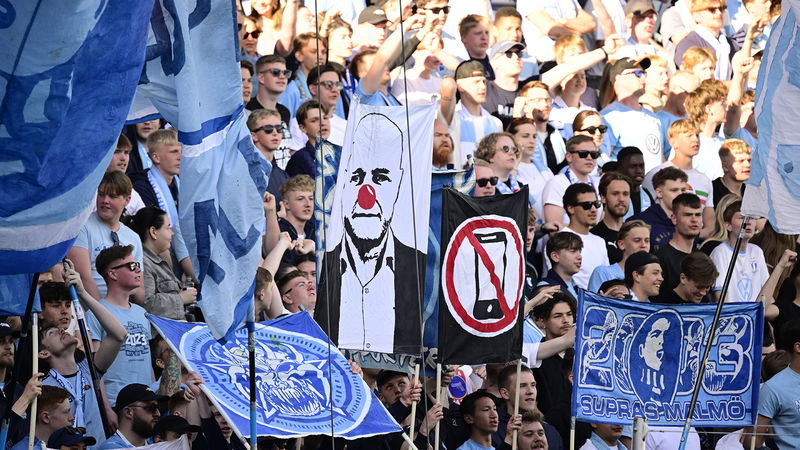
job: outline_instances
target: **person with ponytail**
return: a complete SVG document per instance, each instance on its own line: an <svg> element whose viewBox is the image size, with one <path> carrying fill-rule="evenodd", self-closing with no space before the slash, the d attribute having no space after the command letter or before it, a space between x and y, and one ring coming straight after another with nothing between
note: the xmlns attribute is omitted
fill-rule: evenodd
<svg viewBox="0 0 800 450"><path fill-rule="evenodd" d="M168 255L173 233L169 217L165 211L153 206L148 206L138 211L136 215L131 218L128 226L136 232L142 241L144 252L144 280L145 292L144 307L148 313L167 318L181 320L185 319L184 306L196 303L197 291L193 288L183 289L180 280L176 277L167 261L161 255Z"/></svg>

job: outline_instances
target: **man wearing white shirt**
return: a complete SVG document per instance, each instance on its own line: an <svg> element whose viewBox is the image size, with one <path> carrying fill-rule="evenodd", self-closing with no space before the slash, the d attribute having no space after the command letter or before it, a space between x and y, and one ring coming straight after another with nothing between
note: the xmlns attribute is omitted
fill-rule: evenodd
<svg viewBox="0 0 800 450"><path fill-rule="evenodd" d="M592 32L596 26L594 18L581 7L577 0L545 0L539 1L517 0L517 9L524 18L522 28L526 43L531 49L535 49L535 55L539 61L549 61L554 60L553 47L556 39L564 35L572 33L583 34Z"/></svg>
<svg viewBox="0 0 800 450"><path fill-rule="evenodd" d="M674 61L676 66L680 66L685 52L691 47L696 46L711 49L717 57L717 64L715 70L715 78L725 81L731 79L731 57L737 49L733 47L727 36L722 32L724 25L724 18L726 7L724 1L716 0L693 0L691 4L692 17L696 24L694 30L686 35L676 46Z"/></svg>
<svg viewBox="0 0 800 450"><path fill-rule="evenodd" d="M700 238L704 238L713 233L714 223L714 204L713 183L708 177L694 168L692 159L698 154L700 146L699 135L699 130L695 123L687 119L680 119L669 126L668 137L672 149L672 159L660 165L648 172L644 179L643 186L651 195L656 196L652 181L654 174L665 167L676 167L684 171L688 177L686 192L691 192L699 197L703 210L703 229Z"/></svg>
<svg viewBox="0 0 800 450"><path fill-rule="evenodd" d="M645 93L645 84L646 70L650 65L650 60L645 58L638 61L628 58L622 58L614 63L610 68L609 79L613 86L615 101L604 108L601 113L609 129L605 136L605 141L613 159L623 147L632 146L641 149L644 157L646 172L664 161L663 149L664 143L664 137L661 130L661 123L655 114L643 108L639 102L639 98Z"/></svg>
<svg viewBox="0 0 800 450"><path fill-rule="evenodd" d="M596 161L600 156L600 152L596 147L591 137L582 135L578 135L567 141L566 161L568 162L568 168L562 173L557 175L547 182L543 190L542 199L544 207L545 222L554 222L559 223L561 227L569 225L570 219L564 207L563 196L569 186L576 183L585 183L590 185L598 194L599 178L591 175L596 166ZM598 208L598 215L602 213L602 208Z"/></svg>
<svg viewBox="0 0 800 450"><path fill-rule="evenodd" d="M577 183L569 186L563 196L563 203L569 216L569 226L563 229L576 234L583 240L582 261L580 271L572 276L575 284L584 289L588 288L589 279L593 270L600 266L605 266L609 264L605 241L600 237L590 233L590 229L597 223L599 209L601 204L593 187L583 183Z"/></svg>

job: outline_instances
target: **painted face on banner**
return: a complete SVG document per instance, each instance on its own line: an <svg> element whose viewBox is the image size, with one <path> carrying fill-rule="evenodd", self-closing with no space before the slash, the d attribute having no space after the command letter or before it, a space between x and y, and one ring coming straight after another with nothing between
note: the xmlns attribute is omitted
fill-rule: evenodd
<svg viewBox="0 0 800 450"><path fill-rule="evenodd" d="M354 150L347 161L344 176L346 181L342 193L342 204L345 230L363 258L370 250L379 246L384 239L391 224L403 177L402 159L405 153L403 137L399 127L382 114L373 113L365 116L356 126L352 144Z"/></svg>

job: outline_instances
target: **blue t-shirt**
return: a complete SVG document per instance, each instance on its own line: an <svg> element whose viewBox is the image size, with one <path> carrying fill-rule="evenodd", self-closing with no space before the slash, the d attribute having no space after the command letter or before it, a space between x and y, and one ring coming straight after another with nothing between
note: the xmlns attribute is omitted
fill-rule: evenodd
<svg viewBox="0 0 800 450"><path fill-rule="evenodd" d="M75 426L86 428L86 436L94 437L99 443L106 439L99 408L94 391L91 375L87 360L83 360L78 365L78 372L72 376L56 378L53 373L48 373L41 384L61 388L70 393L70 402L71 412L76 419ZM80 391L76 391L77 384L81 384ZM81 414L75 410L80 407Z"/></svg>
<svg viewBox="0 0 800 450"><path fill-rule="evenodd" d="M798 424L800 424L800 375L791 368L787 367L767 381L761 388L759 403L758 414L770 419L775 429L774 441L780 449L800 448L800 436L796 435Z"/></svg>
<svg viewBox="0 0 800 450"><path fill-rule="evenodd" d="M664 161L664 150L666 138L662 133L662 124L658 117L653 113L645 109L635 110L617 102L613 102L601 111L601 115L609 128L603 139L611 153L612 159L616 159L618 152L625 146L635 146L642 151L644 159L646 172Z"/></svg>
<svg viewBox="0 0 800 450"><path fill-rule="evenodd" d="M104 377L107 397L111 405L115 404L118 392L125 386L135 383L150 385L153 381L149 342L151 338L151 327L145 316L146 310L138 305L130 304L130 308L126 309L113 305L105 300L100 300L102 304L115 316L126 329L128 334L117 357L107 371ZM87 323L94 340L101 340L106 336L106 332L93 314L89 312L86 316Z"/></svg>
<svg viewBox="0 0 800 450"><path fill-rule="evenodd" d="M483 450L494 449L496 448L492 446L486 447L480 445L471 439L470 439L456 449L459 450Z"/></svg>
<svg viewBox="0 0 800 450"><path fill-rule="evenodd" d="M107 450L123 448L136 448L120 436L118 432L117 432L99 446L97 450Z"/></svg>
<svg viewBox="0 0 800 450"><path fill-rule="evenodd" d="M588 285L588 290L597 293L601 285L606 281L616 279L625 279L624 272L618 263L609 265L596 267L591 274Z"/></svg>
<svg viewBox="0 0 800 450"><path fill-rule="evenodd" d="M26 435L25 437L10 448L10 450L27 450L29 441L29 435ZM44 442L39 439L39 438L34 436L34 447L33 445L34 450L45 449L47 448Z"/></svg>
<svg viewBox="0 0 800 450"><path fill-rule="evenodd" d="M88 251L91 264L92 274L93 279L99 290L101 297L105 296L107 291L105 281L98 273L95 266L95 261L99 253L103 250L114 245L110 229L99 219L97 212L93 212L89 217L86 223L80 230L73 246L86 249ZM130 245L134 246L133 256L139 263L143 265L143 257L142 244L140 238L135 232L123 224L119 224L119 228L116 232L119 240L119 244L123 246Z"/></svg>

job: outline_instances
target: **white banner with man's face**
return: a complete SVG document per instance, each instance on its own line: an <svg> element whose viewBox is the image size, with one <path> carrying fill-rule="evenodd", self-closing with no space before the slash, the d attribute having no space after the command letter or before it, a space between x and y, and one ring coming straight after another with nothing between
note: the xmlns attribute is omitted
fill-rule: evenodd
<svg viewBox="0 0 800 450"><path fill-rule="evenodd" d="M329 224L319 224L326 227L325 249L315 317L339 348L389 353L418 354L421 344L419 317L425 273L425 260L430 202L431 166L435 104L407 108L363 105L356 101L352 105L339 167Z"/></svg>

